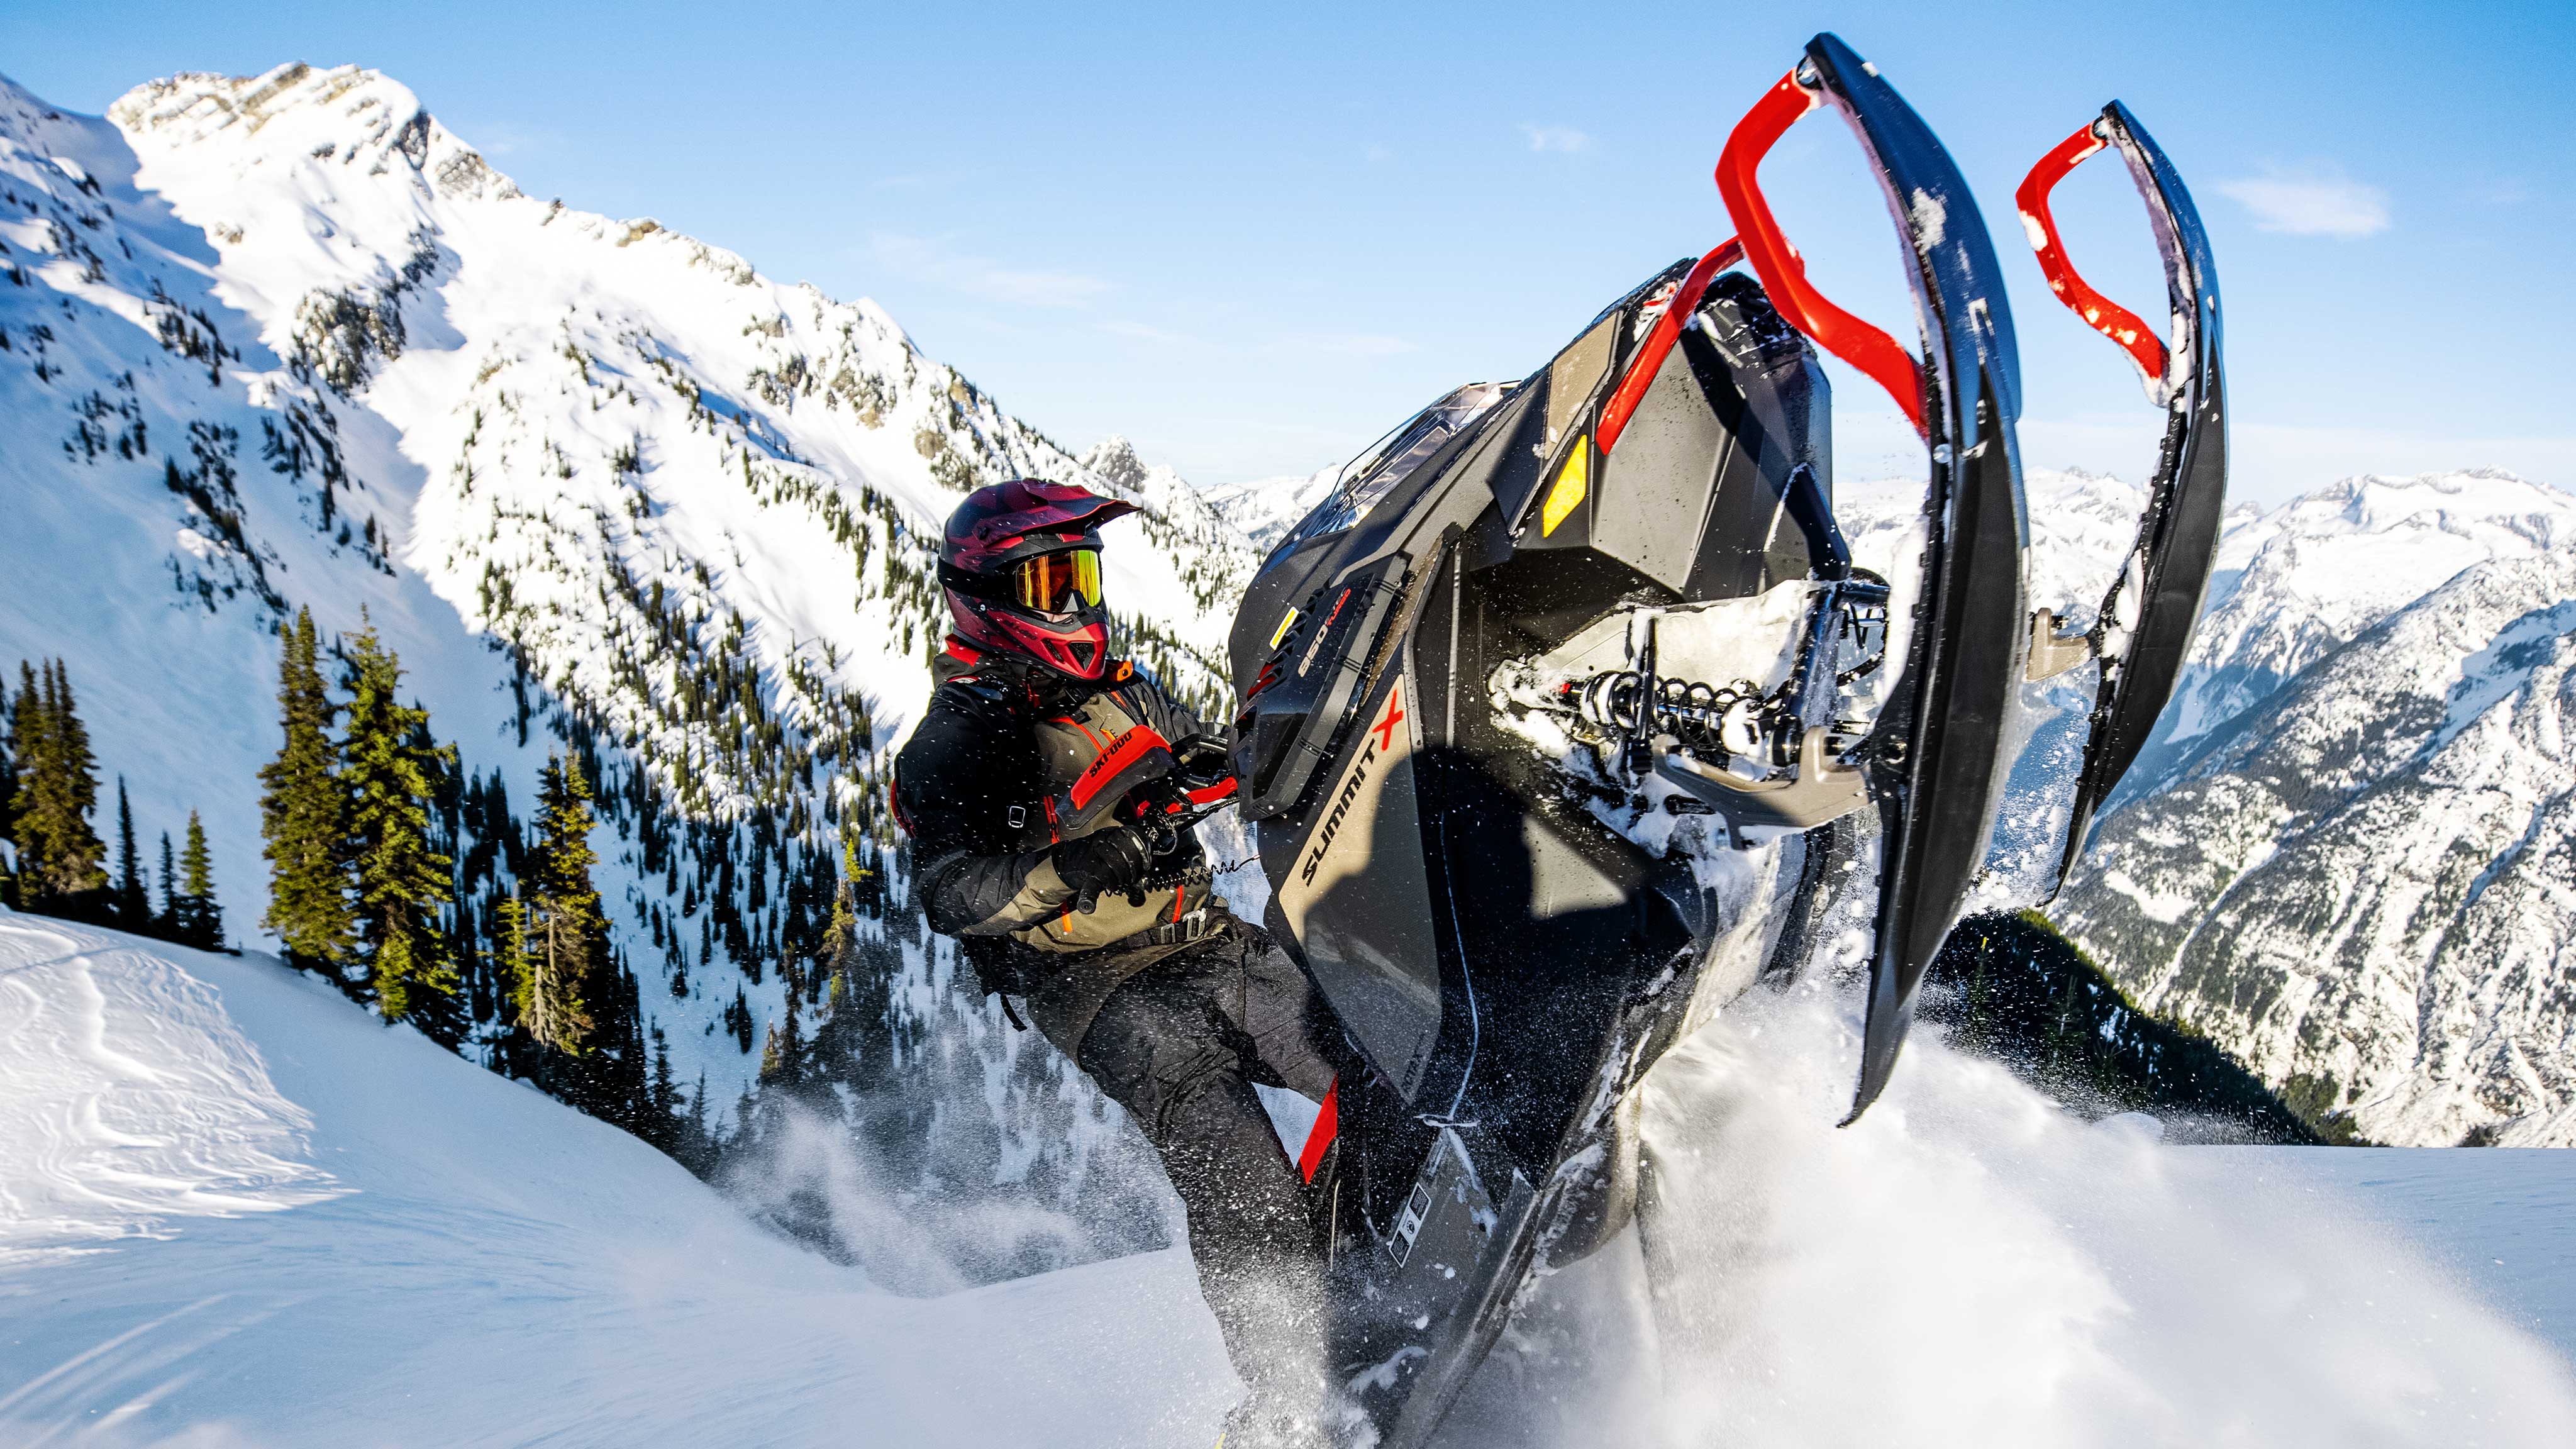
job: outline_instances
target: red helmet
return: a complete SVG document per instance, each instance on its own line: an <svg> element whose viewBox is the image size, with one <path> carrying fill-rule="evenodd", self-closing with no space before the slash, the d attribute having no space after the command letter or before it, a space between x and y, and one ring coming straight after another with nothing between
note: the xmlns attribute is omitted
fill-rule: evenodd
<svg viewBox="0 0 2576 1449"><path fill-rule="evenodd" d="M1139 509L1133 504L1096 495L1077 485L1020 478L975 489L946 522L938 571L957 634L974 646L1021 655L1061 675L1085 681L1104 678L1108 661L1107 626L1099 575L1100 524Z"/></svg>

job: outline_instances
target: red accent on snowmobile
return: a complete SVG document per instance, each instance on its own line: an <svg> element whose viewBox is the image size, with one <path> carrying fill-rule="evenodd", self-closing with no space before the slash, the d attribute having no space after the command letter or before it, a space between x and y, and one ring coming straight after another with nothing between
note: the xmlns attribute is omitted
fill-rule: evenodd
<svg viewBox="0 0 2576 1449"><path fill-rule="evenodd" d="M1390 692L1386 713L1370 730L1377 738L1380 751L1393 750L1392 734L1395 726L1407 718L1401 706L1402 690L1400 686Z"/></svg>
<svg viewBox="0 0 2576 1449"><path fill-rule="evenodd" d="M1303 1180L1311 1184L1338 1132L1338 1076L1329 1087L1316 1120L1300 1152L1298 1166Z"/></svg>
<svg viewBox="0 0 2576 1449"><path fill-rule="evenodd" d="M1731 237L1703 256L1678 286L1663 314L1658 318L1605 407L1594 435L1600 453L1609 456L1688 320L1695 313L1709 285L1720 271L1743 260L1746 253L1740 239Z"/></svg>
<svg viewBox="0 0 2576 1449"><path fill-rule="evenodd" d="M2052 290L2069 309L2127 353L2150 385L2168 384L2168 348L2143 319L2101 294L2077 272L2066 252L2047 199L2055 186L2080 163L2110 147L2099 120L2087 124L2040 158L2016 190L2016 203L2041 267Z"/></svg>
<svg viewBox="0 0 2576 1449"><path fill-rule="evenodd" d="M1887 333L1832 303L1807 280L1802 256L1781 232L1756 180L1759 164L1790 126L1826 101L1823 88L1801 85L1793 68L1740 120L1730 135L1715 172L1716 183L1739 232L1745 256L1779 313L1801 332L1878 382L1899 403L1919 435L1926 435L1921 364Z"/></svg>

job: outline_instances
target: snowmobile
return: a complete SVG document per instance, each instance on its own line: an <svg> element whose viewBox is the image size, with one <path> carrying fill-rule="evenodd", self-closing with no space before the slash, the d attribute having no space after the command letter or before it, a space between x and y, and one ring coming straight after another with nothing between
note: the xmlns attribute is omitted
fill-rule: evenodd
<svg viewBox="0 0 2576 1449"><path fill-rule="evenodd" d="M1874 67L1826 33L1733 129L1715 174L1738 237L1646 279L1523 381L1458 388L1344 468L1333 491L1274 547L1250 586L1230 634L1239 797L1272 892L1266 921L1339 1012L1358 1064L1337 1082L1303 1156L1338 1299L1334 1364L1387 1447L1426 1443L1536 1278L1595 1249L1629 1220L1637 1193L1636 1086L1667 1047L1759 981L1805 969L1834 900L1863 892L1868 1006L1852 1120L1882 1092L1906 1034L1913 996L1985 857L2025 684L2094 659L2102 680L2065 862L2169 695L2208 579L2225 479L2215 270L2188 193L2143 128L2118 103L2043 160L2021 193L2052 286L2136 360L2172 422L2134 557L2086 634L2026 609L2016 341L1993 246L1967 186L1937 139ZM1847 121L1884 188L1906 249L1924 344L1919 357L1817 293L1763 198L1756 169L1791 123L1822 107ZM1909 602L1853 560L1834 518L1829 395L1820 346L1885 388L1916 426L1930 462L1920 577ZM2167 264L2173 345L2084 286L2058 244L2046 194L2074 163L2115 147L2134 169Z"/></svg>

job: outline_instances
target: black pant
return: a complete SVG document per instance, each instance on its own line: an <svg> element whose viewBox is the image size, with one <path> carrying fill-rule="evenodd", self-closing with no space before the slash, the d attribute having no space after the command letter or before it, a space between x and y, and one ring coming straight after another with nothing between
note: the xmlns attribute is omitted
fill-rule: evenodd
<svg viewBox="0 0 2576 1449"><path fill-rule="evenodd" d="M1293 1414L1320 1398L1324 1345L1323 1264L1315 1248L1305 1189L1252 1085L1284 1086L1319 1102L1334 1079L1335 1028L1303 972L1261 930L1238 921L1221 935L1133 976L1106 999L1079 1045L1077 1064L1135 1119L1159 1154L1187 1215L1189 1241L1204 1295L1217 1318L1233 1364L1252 1389Z"/></svg>

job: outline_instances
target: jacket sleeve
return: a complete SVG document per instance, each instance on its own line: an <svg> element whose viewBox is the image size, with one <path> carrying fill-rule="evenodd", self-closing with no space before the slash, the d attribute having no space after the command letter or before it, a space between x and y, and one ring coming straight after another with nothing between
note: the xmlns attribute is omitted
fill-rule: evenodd
<svg viewBox="0 0 2576 1449"><path fill-rule="evenodd" d="M1005 814L1010 805L1035 801L1034 762L1024 727L969 686L943 686L896 762L895 796L919 865L914 890L933 929L952 936L1002 936L1062 912L1076 894L1055 870L1049 850L1014 852Z"/></svg>

